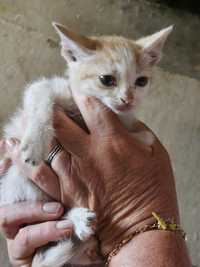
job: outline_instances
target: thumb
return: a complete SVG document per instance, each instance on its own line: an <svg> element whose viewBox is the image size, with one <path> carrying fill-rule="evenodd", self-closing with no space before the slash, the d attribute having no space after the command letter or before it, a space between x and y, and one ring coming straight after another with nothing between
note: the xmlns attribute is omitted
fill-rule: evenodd
<svg viewBox="0 0 200 267"><path fill-rule="evenodd" d="M85 96L76 92L72 93L77 104L84 119L87 126L91 133L94 133L102 136L103 135L109 135L114 133L118 133L120 131L126 131L126 130L115 113L110 110L112 109L110 109L102 103L97 99L98 98Z"/></svg>

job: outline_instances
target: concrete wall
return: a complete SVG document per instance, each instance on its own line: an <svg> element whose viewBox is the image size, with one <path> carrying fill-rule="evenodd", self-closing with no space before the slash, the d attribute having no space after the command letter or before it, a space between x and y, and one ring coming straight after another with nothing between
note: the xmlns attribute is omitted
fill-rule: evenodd
<svg viewBox="0 0 200 267"><path fill-rule="evenodd" d="M200 118L199 114L200 104L200 74L200 52L200 38L196 31L200 26L200 21L197 17L184 13L178 13L162 7L152 5L144 0L135 1L127 0L58 0L36 0L32 1L22 0L0 0L0 77L1 81L0 90L0 126L13 111L20 100L24 85L29 81L39 76L60 73L64 70L64 63L59 54L58 39L51 26L52 19L61 22L85 34L107 34L114 33L136 38L142 35L151 33L171 24L176 24L176 29L166 48L166 55L161 65L162 69L155 70L153 86L149 96L140 110L140 117L155 131L166 146L171 156L176 177L176 181L183 226L188 234L188 243L194 264L199 267L200 257L200 218L199 214L200 208L200 173L199 169L200 161L199 157L200 153ZM4 260L4 244L0 241L0 266L7 266Z"/></svg>

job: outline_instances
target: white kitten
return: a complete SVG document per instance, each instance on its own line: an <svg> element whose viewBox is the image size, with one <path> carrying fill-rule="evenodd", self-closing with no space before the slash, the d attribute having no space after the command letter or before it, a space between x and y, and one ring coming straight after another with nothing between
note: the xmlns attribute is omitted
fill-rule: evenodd
<svg viewBox="0 0 200 267"><path fill-rule="evenodd" d="M60 24L54 23L55 28L61 37L62 55L68 63L67 78L57 77L48 79L43 78L27 86L25 91L23 105L13 117L5 128L5 138L15 137L21 140L21 154L24 161L33 164L38 164L41 160L45 160L48 154L48 145L54 136L53 121L52 117L54 104L58 104L68 113L71 111L78 111L77 107L72 97L71 90L78 90L83 94L96 97L117 114L122 122L130 131L134 131L134 123L136 120L134 113L135 108L144 96L150 84L151 72L153 66L160 61L162 49L167 38L173 27L167 28L155 34L137 41L133 41L122 37L113 36L103 37L93 37L89 38L80 36L70 31ZM33 261L33 267L60 267L67 263L85 264L94 263L87 257L85 252L90 246L90 242L84 242L92 237L93 233L91 225L95 217L95 213L86 208L73 207L70 211L66 213L63 219L71 220L74 225L75 231L73 238L61 241L51 246L39 249ZM1 177L1 204L18 202L28 200L50 200L50 198L46 195L28 179L18 167L17 165L13 165L4 177ZM134 135L143 142L150 144L153 142L152 135L147 132Z"/></svg>

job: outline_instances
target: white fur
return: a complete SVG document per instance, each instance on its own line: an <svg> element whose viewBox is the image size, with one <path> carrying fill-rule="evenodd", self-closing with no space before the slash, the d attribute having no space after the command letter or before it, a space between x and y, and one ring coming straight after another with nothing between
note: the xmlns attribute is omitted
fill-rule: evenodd
<svg viewBox="0 0 200 267"><path fill-rule="evenodd" d="M51 79L46 79L44 78L30 85L26 91L24 97L24 109L26 112L27 129L21 143L22 157L25 160L29 160L36 163L36 164L47 157L49 144L52 139L54 135L53 122L53 107L55 103L61 106L65 109L71 107L72 103L71 98L72 100L71 94L69 88L69 84L67 80L63 78L55 77Z"/></svg>
<svg viewBox="0 0 200 267"><path fill-rule="evenodd" d="M15 137L21 140L22 158L25 160L29 159L37 164L41 160L45 158L48 152L48 146L54 135L52 113L53 115L53 107L55 103L61 106L66 110L72 110L76 108L72 99L68 80L60 77L55 77L51 79L43 78L29 85L26 89L24 97L24 107L17 111L5 128L5 138ZM79 251L83 251L82 242L91 238L93 234L92 226L91 225L95 219L95 214L87 209L83 208L72 208L70 212L65 214L64 218L70 219L74 225L75 233L80 242L75 242L70 239L62 241L56 246L51 247L44 250L39 250L36 254L33 263L33 267L60 267L65 263L76 262L76 264L90 264L92 260L86 255L82 255ZM39 200L47 201L51 199L44 193L26 177L21 169L16 165L12 165L7 172L1 179L0 193L1 201L1 205L28 200L34 201ZM24 132L24 123L28 124ZM89 242L85 242L85 246L89 244ZM22 116L22 111L26 116Z"/></svg>
<svg viewBox="0 0 200 267"><path fill-rule="evenodd" d="M91 260L87 257L86 250L98 245L94 238L90 238L94 233L93 229L92 229L91 225L96 218L95 213L85 208L72 208L63 218L63 220L67 220L71 222L74 226L75 231L77 240L73 241L73 237L61 241L57 244L47 248L41 248L35 256L33 260L32 267L59 267L63 266L67 262L74 264L79 264L84 265L91 264ZM97 258L93 264L101 262L101 258ZM81 245L80 241L85 241Z"/></svg>
<svg viewBox="0 0 200 267"><path fill-rule="evenodd" d="M135 57L123 38L115 37L117 41L120 40L124 45L118 46L114 52L111 48L110 53L116 56L117 60L105 56L100 52L95 53L81 47L62 34L60 34L62 41L62 51L63 57L73 61L68 62L68 77L64 78L55 76L49 79L43 78L28 85L25 90L23 106L15 114L5 128L5 138L15 137L21 141L21 154L23 160L32 164L37 164L42 160L46 159L48 152L48 146L55 134L53 127L53 109L55 104L60 105L67 112L77 109L71 93L72 90L78 90L83 94L97 97L107 106L117 113L123 124L131 131L133 125L136 120L134 113L135 108L142 99L150 84L142 88L138 88L135 84L137 77L150 74L142 69L138 74ZM95 222L95 214L90 210L83 208L73 208L62 218L72 221L75 231L75 235L65 240L60 241L56 245L39 249L34 258L32 267L60 267L65 263L73 263L86 264L91 263L84 253L86 248L90 247L90 241L93 234L92 224ZM29 180L22 171L16 164L10 167L8 171L1 179L0 195L1 199L1 204L17 202L27 200L49 200L51 199ZM98 77L105 74L112 74L116 76L118 83L115 88L103 88ZM134 93L134 104L131 110L124 112L120 112L116 107L122 104L122 98L125 99ZM149 145L154 141L147 132L141 135L135 134L135 137ZM162 34L159 34L159 39L162 43ZM163 37L166 39L166 30ZM79 59L73 63L74 58ZM75 53L72 57L71 53ZM68 56L65 57L66 52Z"/></svg>
<svg viewBox="0 0 200 267"><path fill-rule="evenodd" d="M7 172L3 178L1 179L0 194L1 205L3 205L21 201L30 200L36 201L39 200L48 200L48 198L40 189L24 176L17 166L18 165L12 165Z"/></svg>
<svg viewBox="0 0 200 267"><path fill-rule="evenodd" d="M94 233L93 229L91 227L91 222L93 222L96 218L96 214L88 209L87 211L85 208L75 208L71 210L70 210L67 216L68 219L72 221L75 227L75 230L76 234L80 240L85 241L87 241Z"/></svg>

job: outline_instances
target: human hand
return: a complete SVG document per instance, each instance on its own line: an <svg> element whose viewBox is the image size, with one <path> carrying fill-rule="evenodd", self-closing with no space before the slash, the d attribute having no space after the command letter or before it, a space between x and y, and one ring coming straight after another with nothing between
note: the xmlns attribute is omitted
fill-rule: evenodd
<svg viewBox="0 0 200 267"><path fill-rule="evenodd" d="M62 214L64 210L61 204L54 202L48 203L36 202L38 203L27 202L22 203L14 203L16 204L2 206L0 209L0 229L6 238L7 242L9 258L12 266L17 267L27 267L31 266L33 256L35 253L36 249L50 242L62 239L63 237L70 236L73 230L72 225L68 225L64 228L59 228L59 222L55 221L58 220Z"/></svg>
<svg viewBox="0 0 200 267"><path fill-rule="evenodd" d="M163 146L156 137L153 145L149 146L145 145L133 138L132 134L127 131L121 123L116 115L94 98L75 95L75 99L91 134L87 134L63 114L59 109L56 113L55 122L56 135L59 141L68 153L70 160L69 172L66 177L70 177L74 179L79 178L88 186L89 192L89 206L97 212L99 226L98 233L100 238L102 251L105 255L112 250L114 245L123 239L131 233L147 224L153 224L152 211L156 212L165 218L173 219L179 224L179 218L174 178L168 154ZM138 123L137 127L137 132L149 130L144 124ZM52 164L52 168L55 170L59 160L59 155Z"/></svg>
<svg viewBox="0 0 200 267"><path fill-rule="evenodd" d="M48 242L55 241L72 234L73 229L70 223L64 228L59 228L58 219L62 216L64 209L60 203L56 202L45 203L43 202L22 202L1 206L0 209L0 232L4 235L7 240L9 258L13 267L31 266L33 256L37 248L47 244ZM16 149L11 149L17 146L18 142L13 139L8 142L4 140L0 140L0 147L1 155L4 153L8 155L12 152L12 155L16 157ZM0 176L2 176L8 169L11 163L11 159L5 159L0 164ZM51 185L48 190L51 192Z"/></svg>
<svg viewBox="0 0 200 267"><path fill-rule="evenodd" d="M54 172L43 163L37 168L29 172L29 177L39 186L53 197L54 193L59 200L60 198L63 204L68 203L86 205L95 210L98 217L99 227L98 232L101 242L102 250L105 255L112 250L114 245L129 234L144 225L152 223L151 211L156 211L164 217L174 218L178 222L179 220L174 180L168 155L166 151L156 137L153 146L145 145L134 139L130 133L123 127L116 115L95 99L76 95L75 98L90 132L90 135L80 128L67 117L59 110L55 110L55 126L57 137L59 141L65 149L55 157L51 165ZM147 127L140 123L137 128L137 131L142 131ZM54 186L56 181L58 176L58 183ZM61 192L59 196L56 192ZM49 182L49 177L52 177Z"/></svg>

